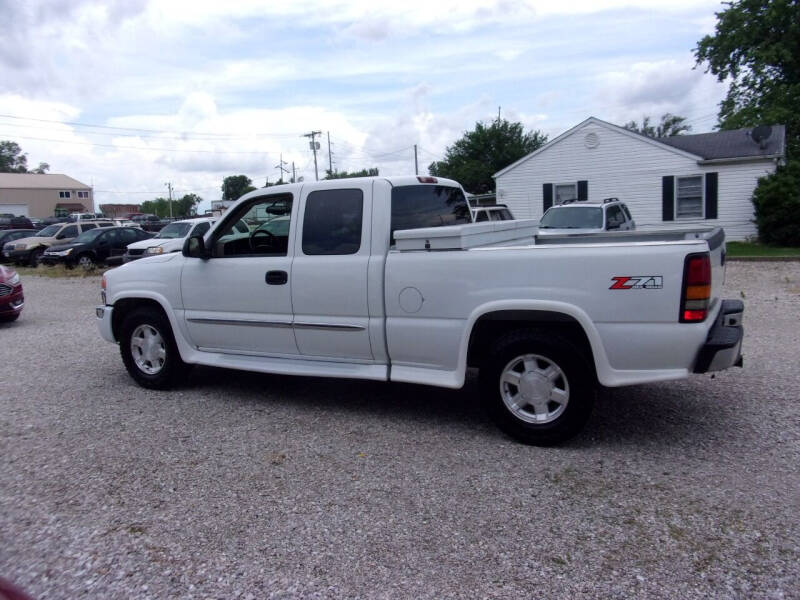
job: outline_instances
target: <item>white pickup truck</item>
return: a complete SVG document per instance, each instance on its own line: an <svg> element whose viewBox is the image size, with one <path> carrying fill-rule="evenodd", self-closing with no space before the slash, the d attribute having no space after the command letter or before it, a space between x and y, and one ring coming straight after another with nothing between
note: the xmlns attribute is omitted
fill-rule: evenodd
<svg viewBox="0 0 800 600"><path fill-rule="evenodd" d="M187 238L182 252L149 257L106 272L102 284L102 304L95 309L101 337L119 344L126 370L142 387L169 388L195 364L262 372L418 383L453 388L463 387L468 367L479 367L481 394L492 417L504 431L524 442L545 445L559 442L578 432L589 417L597 386L620 386L680 378L741 365L742 301L719 299L725 260L724 233L719 229L610 233L539 238L533 220L473 223L462 188L454 181L429 177L381 177L292 184L257 190L242 197L205 235ZM249 234L236 227L241 220L249 226Z"/></svg>

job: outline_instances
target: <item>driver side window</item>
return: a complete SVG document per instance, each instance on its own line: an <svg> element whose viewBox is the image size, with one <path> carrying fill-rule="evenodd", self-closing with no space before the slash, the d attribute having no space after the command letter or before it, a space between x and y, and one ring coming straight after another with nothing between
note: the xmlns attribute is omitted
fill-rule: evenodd
<svg viewBox="0 0 800 600"><path fill-rule="evenodd" d="M288 242L291 223L291 215L293 199L291 194L276 194L257 198L237 208L235 213L214 237L213 246L213 257L250 256L286 256L288 251Z"/></svg>

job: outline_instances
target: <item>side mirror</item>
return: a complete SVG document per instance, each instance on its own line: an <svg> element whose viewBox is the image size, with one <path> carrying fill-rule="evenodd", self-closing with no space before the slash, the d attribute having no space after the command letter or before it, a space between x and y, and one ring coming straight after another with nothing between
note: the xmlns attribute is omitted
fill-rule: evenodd
<svg viewBox="0 0 800 600"><path fill-rule="evenodd" d="M182 254L187 257L206 259L210 258L210 251L205 248L203 236L198 235L196 236L191 236L185 240L182 250Z"/></svg>

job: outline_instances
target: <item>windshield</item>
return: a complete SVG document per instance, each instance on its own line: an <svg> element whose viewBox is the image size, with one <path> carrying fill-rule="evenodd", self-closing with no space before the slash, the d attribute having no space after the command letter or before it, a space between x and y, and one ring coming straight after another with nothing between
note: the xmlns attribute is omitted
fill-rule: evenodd
<svg viewBox="0 0 800 600"><path fill-rule="evenodd" d="M97 228L82 233L78 236L71 242L76 244L81 243L86 243L90 242L94 240L106 230Z"/></svg>
<svg viewBox="0 0 800 600"><path fill-rule="evenodd" d="M60 224L55 224L46 227L34 235L37 237L51 237L55 236L60 229L62 225Z"/></svg>
<svg viewBox="0 0 800 600"><path fill-rule="evenodd" d="M602 207L573 206L548 209L540 221L539 227L544 229L548 228L565 229L601 229L603 225Z"/></svg>
<svg viewBox="0 0 800 600"><path fill-rule="evenodd" d="M172 239L183 238L188 234L191 224L186 222L176 222L168 225L162 229L154 239Z"/></svg>

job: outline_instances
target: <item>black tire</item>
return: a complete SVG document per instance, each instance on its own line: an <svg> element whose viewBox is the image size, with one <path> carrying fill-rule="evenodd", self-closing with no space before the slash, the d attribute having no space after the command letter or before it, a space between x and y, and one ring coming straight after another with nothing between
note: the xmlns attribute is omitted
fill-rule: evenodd
<svg viewBox="0 0 800 600"><path fill-rule="evenodd" d="M487 359L480 369L480 389L483 403L492 419L504 432L523 443L540 446L550 446L567 440L582 430L591 415L596 389L594 373L580 349L566 337L559 334L534 330L518 330L505 335L495 341L491 348ZM544 359L536 364L540 367L552 362L560 371L553 388L567 389L568 399L559 415L557 410L558 404L548 403L554 407L552 421L538 423L526 421L523 417L528 415L523 408L517 415L503 401L501 377L507 366L525 355L536 355ZM521 393L522 388L517 388L517 393Z"/></svg>
<svg viewBox="0 0 800 600"><path fill-rule="evenodd" d="M29 258L29 263L31 267L35 268L39 266L42 256L44 252L44 248L42 246L31 251Z"/></svg>
<svg viewBox="0 0 800 600"><path fill-rule="evenodd" d="M96 263L95 259L91 254L87 253L83 253L75 258L73 266L79 266L88 271L96 267Z"/></svg>
<svg viewBox="0 0 800 600"><path fill-rule="evenodd" d="M12 315L8 315L0 316L0 322L4 322L4 323L16 321L19 317L21 315L21 311L17 313Z"/></svg>
<svg viewBox="0 0 800 600"><path fill-rule="evenodd" d="M164 390L172 387L184 379L191 368L181 358L169 322L164 314L159 310L148 307L136 308L123 318L119 335L120 349L123 362L129 374L140 385L146 388ZM140 326L147 327L156 331L163 341L162 347L165 353L162 365L152 365L158 368L157 372L149 373L139 367L134 356L131 342L135 332Z"/></svg>

